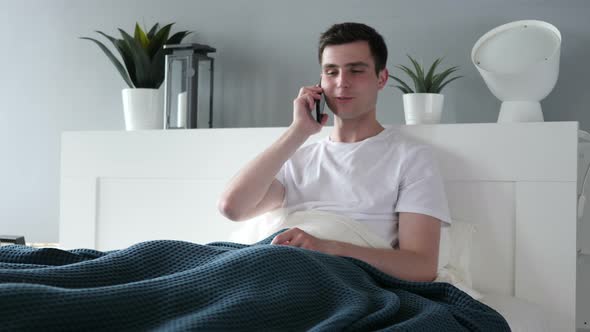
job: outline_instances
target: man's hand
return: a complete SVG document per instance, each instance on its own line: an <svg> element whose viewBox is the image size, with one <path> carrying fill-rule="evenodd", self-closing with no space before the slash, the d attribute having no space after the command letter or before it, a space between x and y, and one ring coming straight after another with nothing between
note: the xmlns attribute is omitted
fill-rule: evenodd
<svg viewBox="0 0 590 332"><path fill-rule="evenodd" d="M278 235L272 240L271 244L294 246L297 247L322 252L328 254L335 254L336 248L338 244L334 241L325 240L317 238L296 227L294 227Z"/></svg>
<svg viewBox="0 0 590 332"><path fill-rule="evenodd" d="M276 236L270 244L276 244L294 246L317 251L336 256L352 257L363 261L392 276L406 280L414 281L431 282L436 278L437 270L438 251L440 232L440 220L430 216L417 213L411 213L399 212L399 251L392 248L374 248L359 246L344 242L319 239L298 228L292 228Z"/></svg>
<svg viewBox="0 0 590 332"><path fill-rule="evenodd" d="M319 132L328 120L328 114L322 114L321 123L318 123L313 117L311 113L315 110L315 103L320 100L323 89L318 86L308 86L301 88L298 95L293 102L293 121L291 125L294 128L299 132L303 133L310 136Z"/></svg>

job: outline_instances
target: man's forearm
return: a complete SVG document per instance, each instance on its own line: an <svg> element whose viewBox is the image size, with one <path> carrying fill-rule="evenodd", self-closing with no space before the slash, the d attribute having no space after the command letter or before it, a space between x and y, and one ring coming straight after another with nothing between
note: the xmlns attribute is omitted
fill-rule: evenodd
<svg viewBox="0 0 590 332"><path fill-rule="evenodd" d="M355 258L364 261L377 268L383 272L401 279L415 281L432 281L436 278L437 266L437 261L433 262L421 255L410 251L404 250L370 248L362 247L343 242L333 241L334 243L332 254L340 256L345 256Z"/></svg>
<svg viewBox="0 0 590 332"><path fill-rule="evenodd" d="M227 212L237 219L255 207L261 201L268 190L274 178L282 166L301 145L307 140L309 136L296 130L295 128L289 127L282 136L263 152L245 166L230 182L221 197L220 200L226 208Z"/></svg>

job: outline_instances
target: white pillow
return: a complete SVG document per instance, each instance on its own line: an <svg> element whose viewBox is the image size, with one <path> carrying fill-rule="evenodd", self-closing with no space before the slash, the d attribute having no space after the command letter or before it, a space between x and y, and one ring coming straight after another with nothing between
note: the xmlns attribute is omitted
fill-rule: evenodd
<svg viewBox="0 0 590 332"><path fill-rule="evenodd" d="M348 217L342 215L321 211L308 210L306 211L298 211L288 215L286 209L279 209L267 214L262 217L251 220L245 221L242 227L230 235L230 241L241 243L250 244L255 243L283 229L297 227L314 236L322 239L340 241L345 242L364 247L383 248L391 248L387 241L372 232L364 225Z"/></svg>
<svg viewBox="0 0 590 332"><path fill-rule="evenodd" d="M257 217L244 221L240 221L240 226L230 234L229 241L232 242L246 244L253 244L262 240L274 233L272 230L275 229L286 216L286 210L282 208L280 209L274 210Z"/></svg>
<svg viewBox="0 0 590 332"><path fill-rule="evenodd" d="M364 225L348 217L328 212L309 210L288 214L286 209L278 209L256 218L243 222L243 226L230 235L230 241L247 244L253 244L285 228L297 227L318 238L345 242L365 247L382 248L391 248L388 241L376 235ZM471 278L469 271L469 265L472 237L475 227L471 224L459 221L453 221L450 227L442 227L441 232L438 272L435 282L448 282L476 299L480 299L481 295L476 291L472 289Z"/></svg>
<svg viewBox="0 0 590 332"><path fill-rule="evenodd" d="M439 258L437 276L434 282L445 282L450 283L476 299L481 299L482 295L472 288L472 279L470 271L470 263L472 247L473 235L476 231L475 225L468 222L452 219L450 227L441 227L441 235L439 251Z"/></svg>

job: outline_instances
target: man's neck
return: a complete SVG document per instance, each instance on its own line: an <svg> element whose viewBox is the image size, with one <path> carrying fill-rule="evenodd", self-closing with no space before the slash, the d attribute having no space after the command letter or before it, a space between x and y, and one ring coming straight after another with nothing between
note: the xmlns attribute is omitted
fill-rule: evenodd
<svg viewBox="0 0 590 332"><path fill-rule="evenodd" d="M360 118L346 120L335 117L334 128L330 136L330 140L336 142L343 142L347 143L358 142L371 137L375 136L385 129L374 117L369 116L369 117L358 119Z"/></svg>

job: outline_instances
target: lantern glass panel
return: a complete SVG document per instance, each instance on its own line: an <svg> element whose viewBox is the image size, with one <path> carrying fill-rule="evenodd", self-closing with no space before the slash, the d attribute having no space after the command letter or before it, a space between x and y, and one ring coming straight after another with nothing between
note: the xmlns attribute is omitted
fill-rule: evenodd
<svg viewBox="0 0 590 332"><path fill-rule="evenodd" d="M169 128L187 128L188 110L188 90L190 75L190 57L173 57L169 64L170 91L167 97L167 102L170 110L168 124Z"/></svg>
<svg viewBox="0 0 590 332"><path fill-rule="evenodd" d="M207 53L216 52L214 48L206 45L196 44L173 44L171 45L164 45L164 49L170 49L173 54L167 54L165 58L166 63L165 80L165 129L182 128L186 129L199 128L212 128L213 92L213 81L214 59L208 56Z"/></svg>
<svg viewBox="0 0 590 332"><path fill-rule="evenodd" d="M210 58L206 57L200 57L198 63L199 68L198 71L198 87L197 108L198 112L197 117L197 128L210 128L211 115L210 112L212 100L211 99L212 94L211 85L212 62Z"/></svg>

